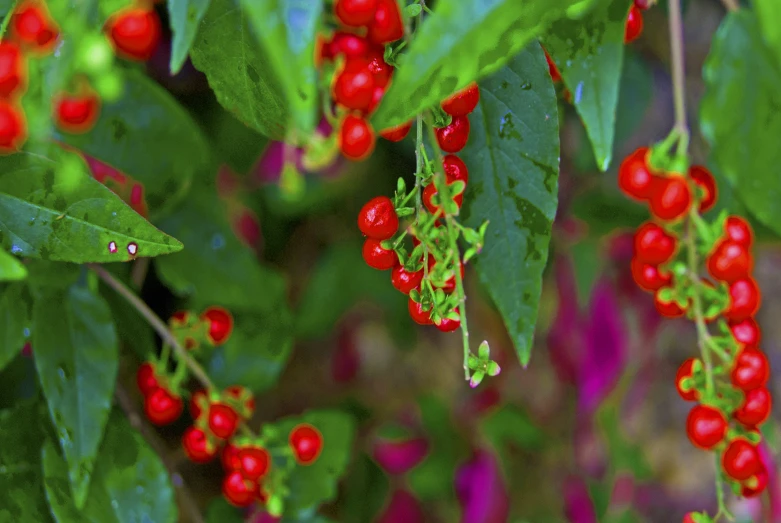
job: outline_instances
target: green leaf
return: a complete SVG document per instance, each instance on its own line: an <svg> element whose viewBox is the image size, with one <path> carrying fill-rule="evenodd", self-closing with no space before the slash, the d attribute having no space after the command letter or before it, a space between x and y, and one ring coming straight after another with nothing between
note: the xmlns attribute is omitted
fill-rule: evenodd
<svg viewBox="0 0 781 523"><path fill-rule="evenodd" d="M291 354L293 341L292 315L286 306L280 304L277 308L264 314L234 314L234 330L229 340L223 345L215 349L208 364L208 372L217 387L222 388L238 384L247 387L257 394L267 391L275 385Z"/></svg>
<svg viewBox="0 0 781 523"><path fill-rule="evenodd" d="M245 521L240 512L237 508L231 505L221 496L216 498L210 503L206 513L206 523L243 523Z"/></svg>
<svg viewBox="0 0 781 523"><path fill-rule="evenodd" d="M90 132L76 135L56 132L55 136L60 140L109 165L130 176L144 185L146 200L153 216L159 215L176 204L186 194L194 174L205 166L209 159L208 143L196 124L183 107L163 88L140 71L129 70L124 73L125 78L123 95L115 102L102 106L99 118Z"/></svg>
<svg viewBox="0 0 781 523"><path fill-rule="evenodd" d="M625 44L624 37L628 6L627 0L613 0L600 6L581 20L562 19L554 23L543 39L545 48L559 69L564 83L573 95L573 103L584 124L590 139L599 168L604 172L609 167L612 155L617 110Z"/></svg>
<svg viewBox="0 0 781 523"><path fill-rule="evenodd" d="M351 457L355 428L354 420L348 415L338 411L310 411L299 417L284 418L275 424L281 434L288 434L298 423L310 423L322 433L324 443L322 453L312 465L295 467L286 482L291 494L285 500L285 511L292 513L303 511L333 499L337 491L337 483L345 471Z"/></svg>
<svg viewBox="0 0 781 523"><path fill-rule="evenodd" d="M167 4L172 34L170 69L172 75L177 74L181 69L187 57L196 35L198 27L208 8L210 0L170 0Z"/></svg>
<svg viewBox="0 0 781 523"><path fill-rule="evenodd" d="M489 219L484 250L475 258L475 265L481 281L500 311L522 364L527 365L530 357L541 287L542 272L546 264L551 228L557 205L559 143L557 105L544 54L536 43L518 55L503 69L480 84L481 100L472 116L470 140L461 156L470 169L470 185L465 194L462 216L465 225L476 228Z"/></svg>
<svg viewBox="0 0 781 523"><path fill-rule="evenodd" d="M201 23L190 53L194 66L205 74L219 102L240 120L264 135L279 140L285 137L286 125L290 120L290 110L280 79L274 74L269 56L258 44L251 32L246 17L237 0L212 0L209 8Z"/></svg>
<svg viewBox="0 0 781 523"><path fill-rule="evenodd" d="M544 444L545 436L541 429L535 425L526 413L510 405L506 405L492 413L481 421L480 428L483 433L496 449L501 451L506 444L514 444L523 449L533 451L540 449Z"/></svg>
<svg viewBox="0 0 781 523"><path fill-rule="evenodd" d="M426 19L410 45L401 67L395 72L393 81L372 119L375 129L385 129L406 122L426 108L433 106L470 83L498 70L527 45L553 22L564 16L567 11L580 11L590 5L593 0L458 0L439 0L436 5L434 14Z"/></svg>
<svg viewBox="0 0 781 523"><path fill-rule="evenodd" d="M86 288L77 284L68 289L51 291L36 297L33 309L32 343L36 368L68 467L73 497L77 506L83 506L105 425L109 415L118 367L118 340L110 310L105 302Z"/></svg>
<svg viewBox="0 0 781 523"><path fill-rule="evenodd" d="M13 409L0 412L0 521L19 523L25 522L46 523L53 521L49 509L46 505L40 461L40 449L45 437L43 429L46 421L36 403L28 400L18 403Z"/></svg>
<svg viewBox="0 0 781 523"><path fill-rule="evenodd" d="M701 104L700 120L702 132L711 145L711 159L732 185L737 195L746 205L747 209L762 223L777 233L781 233L781 207L777 204L781 196L781 178L777 167L781 164L781 148L775 146L774 137L781 132L781 114L777 109L781 104L781 69L771 53L764 44L756 17L749 11L745 9L728 14L715 36L704 69L706 91Z"/></svg>
<svg viewBox="0 0 781 523"><path fill-rule="evenodd" d="M127 248L131 242L136 244L138 256L155 256L182 250L181 243L158 230L134 211L117 196L87 173L87 167L78 156L53 148L49 158L21 153L0 157L0 245L5 246L12 254L58 261L68 261L76 263L122 261L130 258ZM111 242L116 242L118 253L112 254L108 247Z"/></svg>
<svg viewBox="0 0 781 523"><path fill-rule="evenodd" d="M636 479L641 481L650 479L653 475L642 447L628 440L624 434L621 425L619 411L614 400L603 404L597 412L596 417L598 426L605 441L605 448L608 449L611 469L617 472L627 471L632 473Z"/></svg>
<svg viewBox="0 0 781 523"><path fill-rule="evenodd" d="M5 281L13 281L22 280L27 277L27 270L23 264L15 257L7 253L4 249L0 248L0 282Z"/></svg>
<svg viewBox="0 0 781 523"><path fill-rule="evenodd" d="M754 7L764 39L768 46L775 55L776 63L781 65L781 28L778 23L781 19L781 4L774 0L753 0Z"/></svg>
<svg viewBox="0 0 781 523"><path fill-rule="evenodd" d="M323 0L268 0L261 2L254 0L241 0L241 4L247 15L255 36L266 51L274 74L283 84L285 97L292 113L292 126L295 130L308 136L315 127L319 101L317 75L314 62L315 52L315 41L323 9Z"/></svg>
<svg viewBox="0 0 781 523"><path fill-rule="evenodd" d="M363 523L369 521L373 521L386 501L389 489L389 481L387 476L381 468L371 459L363 454L351 467L350 472L345 484L345 491L347 495L342 505L340 516L341 523Z"/></svg>
<svg viewBox="0 0 781 523"><path fill-rule="evenodd" d="M147 522L164 523L177 521L177 510L169 477L160 459L137 432L131 428L125 417L115 411L107 428L105 439L101 447L99 458L89 489L89 495L83 509L77 509L72 500L68 484L68 467L54 443L47 441L42 450L42 458L47 499L57 520L90 523L136 523Z"/></svg>
<svg viewBox="0 0 781 523"><path fill-rule="evenodd" d="M279 272L258 262L256 255L237 238L227 221L224 205L215 195L204 192L190 195L186 204L160 222L161 229L181 239L186 247L182 252L164 259L160 257L156 266L159 277L172 291L181 296L191 296L198 304L209 305L218 303L226 307L258 312L271 312L286 300L286 283Z"/></svg>
<svg viewBox="0 0 781 523"><path fill-rule="evenodd" d="M23 285L19 284L13 284L0 289L0 371L22 350L25 340L25 331L28 327L30 319L31 298Z"/></svg>

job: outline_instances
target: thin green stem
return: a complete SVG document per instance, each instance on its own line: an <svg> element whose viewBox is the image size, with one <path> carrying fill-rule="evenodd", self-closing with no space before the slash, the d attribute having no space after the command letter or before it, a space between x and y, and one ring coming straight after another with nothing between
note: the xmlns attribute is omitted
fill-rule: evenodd
<svg viewBox="0 0 781 523"><path fill-rule="evenodd" d="M416 216L419 217L423 211L422 192L423 158L424 151L423 148L423 120L421 114L416 117L416 146L415 150L416 162L416 179L415 183L416 205ZM428 280L428 258L429 252L426 242L422 241L424 257L423 263L424 279Z"/></svg>
<svg viewBox="0 0 781 523"><path fill-rule="evenodd" d="M19 0L14 0L9 7L8 11L2 22L0 25L0 40L4 36L6 32L11 19L16 9L16 6Z"/></svg>

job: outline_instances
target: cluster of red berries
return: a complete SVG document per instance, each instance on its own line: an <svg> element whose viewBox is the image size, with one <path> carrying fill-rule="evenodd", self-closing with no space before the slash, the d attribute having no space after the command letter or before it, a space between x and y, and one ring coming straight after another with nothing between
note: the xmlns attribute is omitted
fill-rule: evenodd
<svg viewBox="0 0 781 523"><path fill-rule="evenodd" d="M234 321L231 313L222 307L212 306L203 311L200 316L196 316L189 311L177 311L170 317L169 324L172 332L178 339L182 339L184 347L189 350L196 350L203 341L212 346L222 345L228 340L233 330Z"/></svg>
<svg viewBox="0 0 781 523"><path fill-rule="evenodd" d="M362 160L368 157L374 149L376 139L374 131L366 118L375 110L391 82L394 69L385 59L387 45L402 38L404 34L404 26L401 12L396 0L335 0L333 7L335 16L344 27L335 32L329 41L320 41L316 52L318 62L344 58L334 74L331 86L332 100L343 113L338 136L338 143L343 155L352 160ZM406 133L394 128L380 134L391 140L403 139Z"/></svg>
<svg viewBox="0 0 781 523"><path fill-rule="evenodd" d="M686 360L677 371L676 388L685 401L703 401L690 411L687 421L687 435L696 447L720 452L723 471L743 497L758 496L767 486L767 474L757 447L760 438L758 427L769 418L772 400L766 385L770 372L767 358L759 348L760 330L754 318L760 303L760 290L752 276L753 262L752 252L753 233L749 224L741 217L725 215L711 227L699 215L713 208L717 197L717 188L712 174L703 166L691 166L687 176L658 172L650 165L653 152L647 148L640 148L626 158L619 168L618 183L621 190L631 198L648 204L654 220L640 226L634 235L634 257L631 264L632 276L640 288L654 293L656 309L665 317L679 317L690 312L694 297L691 292L702 292L706 307L701 312L706 323L713 323L722 317L721 334L709 332L704 350L716 352L724 362L718 368L706 369L703 361L693 358ZM703 265L711 279L690 274L684 263L675 261L679 246L680 222L692 210L692 204L697 206L692 219L699 223L694 240L697 249L708 254ZM723 380L715 381L706 376L711 372L724 375Z"/></svg>

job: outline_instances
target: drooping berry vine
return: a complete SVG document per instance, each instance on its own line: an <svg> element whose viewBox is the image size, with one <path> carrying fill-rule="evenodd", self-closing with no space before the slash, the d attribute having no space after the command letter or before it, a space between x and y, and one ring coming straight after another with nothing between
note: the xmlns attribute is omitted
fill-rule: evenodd
<svg viewBox="0 0 781 523"><path fill-rule="evenodd" d="M697 401L687 417L686 432L693 446L715 452L718 512L712 517L704 513L690 512L683 522L704 523L733 518L725 505L723 486L725 481L738 496L756 497L767 487L768 475L757 448L762 438L758 428L769 418L772 399L766 385L769 375L768 360L759 348L760 331L755 319L761 300L760 290L753 276L753 232L745 219L722 212L712 223L701 216L713 207L717 198L717 188L711 173L703 166L689 165L689 138L684 95L683 58L683 34L679 0L669 0L670 22L676 124L668 137L649 148L640 148L626 158L619 168L618 186L630 198L648 205L652 219L638 228L634 238L633 278L642 289L653 293L657 310L665 317L689 317L696 325L700 356L685 360L676 374L676 388L684 401Z"/></svg>

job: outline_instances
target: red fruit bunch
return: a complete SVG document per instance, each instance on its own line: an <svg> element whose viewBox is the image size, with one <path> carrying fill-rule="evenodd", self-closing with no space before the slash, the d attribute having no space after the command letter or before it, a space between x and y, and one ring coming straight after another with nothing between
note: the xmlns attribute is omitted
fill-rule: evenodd
<svg viewBox="0 0 781 523"><path fill-rule="evenodd" d="M167 425L174 422L181 416L184 406L182 398L171 384L163 367L155 362L144 362L137 371L137 385L144 398L144 411L148 419L155 425Z"/></svg>
<svg viewBox="0 0 781 523"><path fill-rule="evenodd" d="M162 34L162 25L158 15L152 6L147 3L137 2L137 4L122 9L113 14L106 22L104 31L116 54L121 57L131 61L145 61L149 60L160 43Z"/></svg>
<svg viewBox="0 0 781 523"><path fill-rule="evenodd" d="M357 161L367 158L373 151L376 139L375 134L367 118L376 108L390 84L394 69L392 65L386 62L386 46L404 37L404 27L402 15L396 0L336 0L333 5L334 13L342 26L334 32L330 40L320 40L316 52L317 63L336 61L336 65L331 84L332 99L341 115L338 136L339 147L345 157ZM383 131L381 135L390 140L397 141L402 140L409 130L409 125Z"/></svg>
<svg viewBox="0 0 781 523"><path fill-rule="evenodd" d="M234 321L232 314L221 306L212 306L205 309L198 317L190 311L176 311L169 320L169 325L173 334L187 350L196 350L204 343L210 346L216 346L221 345L228 341L233 331Z"/></svg>

